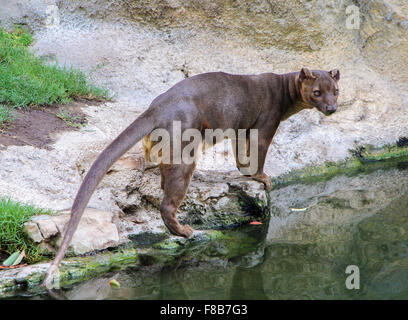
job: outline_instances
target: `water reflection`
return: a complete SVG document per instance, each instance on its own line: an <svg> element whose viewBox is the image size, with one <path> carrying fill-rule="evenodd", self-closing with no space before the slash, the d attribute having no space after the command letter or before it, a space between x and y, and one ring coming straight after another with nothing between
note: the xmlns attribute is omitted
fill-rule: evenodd
<svg viewBox="0 0 408 320"><path fill-rule="evenodd" d="M340 176L329 181L308 185L299 184L272 191L271 196L274 203L269 226L248 226L241 230L229 231L230 240L211 242L194 251L180 257L176 263L158 270L151 266L140 266L115 274L109 274L102 278L94 279L63 292L68 299L408 299L408 171L393 169L352 177ZM357 265L360 270L360 290L347 290L345 283L347 276L345 270L348 265ZM112 277L121 282L121 289L111 289L108 283ZM290 208L309 208L303 212L292 212Z"/></svg>

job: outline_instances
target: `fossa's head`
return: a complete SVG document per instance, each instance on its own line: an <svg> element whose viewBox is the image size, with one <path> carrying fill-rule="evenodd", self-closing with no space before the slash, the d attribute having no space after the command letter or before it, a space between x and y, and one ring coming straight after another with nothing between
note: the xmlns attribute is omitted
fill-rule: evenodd
<svg viewBox="0 0 408 320"><path fill-rule="evenodd" d="M340 72L337 68L330 71L316 70L310 70L303 67L298 76L299 88L301 96L303 102L311 106L315 107L320 111L326 115L329 115L333 113L337 110L337 100L339 92L338 82L340 78Z"/></svg>

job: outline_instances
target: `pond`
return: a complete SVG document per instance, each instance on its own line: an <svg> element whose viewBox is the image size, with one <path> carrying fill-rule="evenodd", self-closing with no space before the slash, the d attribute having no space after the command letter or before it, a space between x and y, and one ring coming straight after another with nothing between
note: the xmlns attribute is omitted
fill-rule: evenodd
<svg viewBox="0 0 408 320"><path fill-rule="evenodd" d="M271 191L272 205L270 222L262 225L248 225L238 229L223 231L225 239L205 243L178 256L168 265L159 267L141 255L140 264L121 271L111 273L59 291L58 297L68 299L408 299L408 170L392 168L351 176L338 176L326 181L309 184L296 184ZM48 299L56 297L48 295L26 296L23 291L19 297L25 299ZM112 278L120 282L120 288L112 288L108 283ZM358 290L345 284L350 275L355 286L358 282ZM347 266L354 266L353 272L346 273Z"/></svg>

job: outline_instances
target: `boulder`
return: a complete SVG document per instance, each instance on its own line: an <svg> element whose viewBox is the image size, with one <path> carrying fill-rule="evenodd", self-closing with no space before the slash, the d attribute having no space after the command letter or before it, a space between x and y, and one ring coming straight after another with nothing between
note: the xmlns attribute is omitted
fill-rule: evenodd
<svg viewBox="0 0 408 320"><path fill-rule="evenodd" d="M117 246L119 243L119 236L117 227L112 221L112 215L108 212L103 211L90 208L87 208L74 235L69 248L69 252L78 255ZM24 229L27 235L34 241L38 243L43 250L48 251L55 252L62 240L62 236L70 216L68 212L63 212L59 215L44 215L32 217L25 225Z"/></svg>

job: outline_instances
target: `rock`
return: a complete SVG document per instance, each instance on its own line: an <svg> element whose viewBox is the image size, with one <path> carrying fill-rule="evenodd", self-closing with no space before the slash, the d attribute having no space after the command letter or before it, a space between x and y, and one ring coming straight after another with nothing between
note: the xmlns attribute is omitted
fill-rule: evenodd
<svg viewBox="0 0 408 320"><path fill-rule="evenodd" d="M119 234L116 226L112 221L112 215L108 212L87 208L74 235L69 248L70 252L76 255L82 254L117 246L119 243ZM31 218L25 225L25 231L32 240L36 242L40 242L40 247L47 251L55 251L59 246L62 240L62 234L69 219L69 212L62 212L61 215L53 216L41 216Z"/></svg>
<svg viewBox="0 0 408 320"><path fill-rule="evenodd" d="M138 262L138 252L134 248L119 250L116 252L108 252L97 255L71 258L63 260L58 270L54 277L54 285L58 289L61 287L69 287L73 284L87 280L92 277L106 273L112 270L118 271L127 267L136 265ZM47 291L39 287L39 285L45 277L45 274L49 267L49 263L39 263L37 264L25 266L17 269L3 270L0 274L0 299L3 298L16 296L22 287L26 290L34 294L42 294Z"/></svg>
<svg viewBox="0 0 408 320"><path fill-rule="evenodd" d="M408 81L408 75L404 72L399 71L408 69L408 30L407 26L408 12L408 4L404 1L386 1L379 0L371 1L365 0L360 2L361 14L365 16L360 31L361 40L363 44L363 53L368 59L370 66L393 79L400 81L406 85Z"/></svg>
<svg viewBox="0 0 408 320"><path fill-rule="evenodd" d="M54 220L48 216L42 216L36 216L31 219L31 223L32 222L36 223L40 231L43 238L44 239L48 239L58 234L59 231L56 224Z"/></svg>
<svg viewBox="0 0 408 320"><path fill-rule="evenodd" d="M25 233L30 237L33 241L38 243L44 240L40 231L37 223L28 221L30 222L25 223L24 228Z"/></svg>
<svg viewBox="0 0 408 320"><path fill-rule="evenodd" d="M48 5L55 5L55 0L31 0L27 1L21 0L10 2L6 0L0 0L0 6L2 9L0 12L0 24L7 27L12 27L17 24L18 25L22 25L29 26L30 29L38 29L44 27L47 15L46 13Z"/></svg>
<svg viewBox="0 0 408 320"><path fill-rule="evenodd" d="M144 159L139 156L130 155L130 156L123 157L116 162L109 170L108 173L114 171L120 171L126 169L131 169L131 170L144 168Z"/></svg>
<svg viewBox="0 0 408 320"><path fill-rule="evenodd" d="M18 269L16 270L15 281L18 284L22 284L26 282L28 278L39 278L39 274L42 274L47 271L48 265L46 264L39 264L31 266L30 266L26 268Z"/></svg>
<svg viewBox="0 0 408 320"><path fill-rule="evenodd" d="M245 235L233 240L219 231L207 231L203 232L196 232L190 239L181 239L178 237L166 235L162 238L157 238L154 240L158 247L141 248L136 245L136 248L123 248L99 254L82 257L67 258L63 260L57 272L54 277L54 284L59 288L73 287L72 285L111 271L118 271L131 266L141 268L147 263L146 267L148 270L157 269L150 265L147 261L155 261L159 269L162 268L170 263L174 263L179 256L184 254L186 250L193 250L195 244L199 244L200 251L205 251L206 246L210 246L221 240L226 243L232 243L231 246L240 246L247 241ZM30 265L15 269L4 270L0 272L0 299L2 298L15 296L20 288L23 287L32 294L43 294L45 290L38 286L44 278L46 272L50 263L37 263L39 264Z"/></svg>
<svg viewBox="0 0 408 320"><path fill-rule="evenodd" d="M192 225L195 229L204 229L229 226L246 222L253 218L263 218L267 216L268 199L263 184L243 176L237 171L220 173L216 171L203 171L197 170L193 177L185 199L180 206L177 215L181 222ZM125 215L121 218L135 217L139 220L146 221L143 225L143 231L162 232L164 226L161 220L159 210L163 196L163 192L160 186L160 171L158 167L146 170L123 166L118 166L101 181L101 186L112 190L112 196L115 202ZM83 176L87 173L97 154L84 152L76 164ZM125 224L120 231L129 235L139 232L140 226L135 227ZM134 229L132 233L129 228Z"/></svg>

